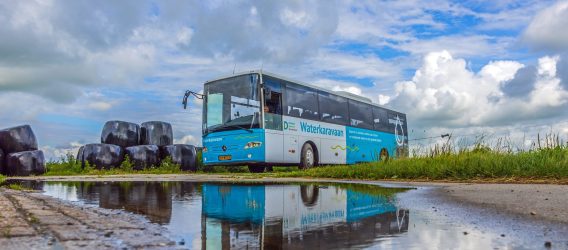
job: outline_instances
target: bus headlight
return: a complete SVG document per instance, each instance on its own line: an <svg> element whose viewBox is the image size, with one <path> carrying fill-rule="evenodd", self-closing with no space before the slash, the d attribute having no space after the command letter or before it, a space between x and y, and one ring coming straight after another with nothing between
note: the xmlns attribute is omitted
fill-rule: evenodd
<svg viewBox="0 0 568 250"><path fill-rule="evenodd" d="M249 142L245 145L244 149L256 148L261 146L262 143L260 142Z"/></svg>

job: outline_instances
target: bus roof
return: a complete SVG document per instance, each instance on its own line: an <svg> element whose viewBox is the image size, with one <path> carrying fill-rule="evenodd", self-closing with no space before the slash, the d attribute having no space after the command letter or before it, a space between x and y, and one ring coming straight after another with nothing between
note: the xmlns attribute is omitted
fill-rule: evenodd
<svg viewBox="0 0 568 250"><path fill-rule="evenodd" d="M235 74L217 78L213 80L206 81L205 84L216 81L237 76L239 76L253 73L257 73L262 75L266 75L277 78L294 83L300 85L308 87L321 91L339 96L361 102L374 106L387 109L381 105L378 104L371 101L369 98L343 91L332 91L307 83L301 81L295 80L279 75L262 70L253 70L249 71L241 72ZM398 112L394 110L392 111ZM393 109L388 109L391 110Z"/></svg>

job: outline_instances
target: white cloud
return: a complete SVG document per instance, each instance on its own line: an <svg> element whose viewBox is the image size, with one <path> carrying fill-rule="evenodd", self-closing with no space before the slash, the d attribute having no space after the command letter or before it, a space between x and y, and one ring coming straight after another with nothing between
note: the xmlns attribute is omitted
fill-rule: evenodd
<svg viewBox="0 0 568 250"><path fill-rule="evenodd" d="M543 10L536 15L525 31L524 38L529 42L539 48L562 50L568 49L568 32L564 32L568 26L568 1L558 1L557 3Z"/></svg>
<svg viewBox="0 0 568 250"><path fill-rule="evenodd" d="M66 158L69 155L76 157L77 154L80 147L84 145L78 142L72 142L68 144L67 145L58 147L47 146L40 146L40 150L42 150L46 161L58 161L62 159L62 158Z"/></svg>
<svg viewBox="0 0 568 250"><path fill-rule="evenodd" d="M360 88L353 86L343 87L339 86L335 86L331 89L334 91L342 91L357 95L362 95L362 90Z"/></svg>
<svg viewBox="0 0 568 250"><path fill-rule="evenodd" d="M422 67L418 69L411 81L400 82L396 83L396 93L388 104L409 114L409 120L413 121L416 127L430 127L434 126L457 127L509 125L524 121L535 122L541 119L564 117L565 112L557 112L565 106L568 99L568 93L559 86L559 79L549 74L551 67L550 57L541 58L538 70L533 71L534 79L530 84L535 87L520 96L509 97L503 93L503 85L517 77L517 71L523 68L522 64L511 61L498 61L492 62L485 66L477 73L470 71L466 66L466 62L462 59L456 59L447 51L429 53L424 59ZM539 75L538 72L547 72Z"/></svg>
<svg viewBox="0 0 568 250"><path fill-rule="evenodd" d="M177 144L184 144L197 145L201 145L200 140L197 140L194 136L190 135L186 135L179 139L174 139L174 143Z"/></svg>
<svg viewBox="0 0 568 250"><path fill-rule="evenodd" d="M386 95L380 94L379 93L378 100L378 104L383 105L384 105L390 102L391 98L391 97Z"/></svg>
<svg viewBox="0 0 568 250"><path fill-rule="evenodd" d="M101 111L105 111L110 109L111 107L112 109L112 105L111 103L99 101L100 102L93 102L88 105L91 109L93 109Z"/></svg>
<svg viewBox="0 0 568 250"><path fill-rule="evenodd" d="M184 45L186 46L190 44L191 39L193 35L193 30L189 28L185 27L182 27L177 33L177 39L179 44Z"/></svg>

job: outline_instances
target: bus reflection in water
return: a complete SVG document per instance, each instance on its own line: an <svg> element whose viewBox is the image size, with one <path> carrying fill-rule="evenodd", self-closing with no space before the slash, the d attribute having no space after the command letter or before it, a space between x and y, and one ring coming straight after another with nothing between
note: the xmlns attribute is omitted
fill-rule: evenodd
<svg viewBox="0 0 568 250"><path fill-rule="evenodd" d="M408 231L409 210L397 209L389 196L363 193L339 187L309 185L305 186L279 185L227 185L203 184L202 220L202 249L230 249L253 248L278 249L313 249L361 247L369 246L382 238Z"/></svg>

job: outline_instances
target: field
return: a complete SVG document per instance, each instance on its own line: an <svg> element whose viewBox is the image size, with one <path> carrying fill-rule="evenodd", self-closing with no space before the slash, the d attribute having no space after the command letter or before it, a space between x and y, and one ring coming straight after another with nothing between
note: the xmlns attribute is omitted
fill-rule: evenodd
<svg viewBox="0 0 568 250"><path fill-rule="evenodd" d="M468 149L455 150L447 145L432 148L427 154L407 158L391 159L386 161L349 165L323 166L307 170L301 171L291 167L275 167L273 172L258 174L250 174L246 167L198 167L198 173L229 173L233 175L244 175L250 177L302 177L374 180L472 181L521 182L565 182L568 178L568 147L560 143L543 147L535 147L530 150L523 151L505 150L497 150L486 145L479 144ZM138 171L133 169L127 158L119 168L108 170L98 170L86 165L84 169L71 155L58 161L47 163L47 175L107 175L136 173L145 174L173 174L190 173L179 170L178 166L166 159L161 165Z"/></svg>

